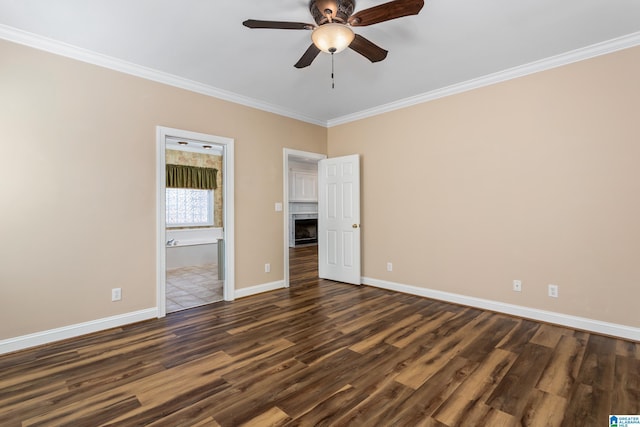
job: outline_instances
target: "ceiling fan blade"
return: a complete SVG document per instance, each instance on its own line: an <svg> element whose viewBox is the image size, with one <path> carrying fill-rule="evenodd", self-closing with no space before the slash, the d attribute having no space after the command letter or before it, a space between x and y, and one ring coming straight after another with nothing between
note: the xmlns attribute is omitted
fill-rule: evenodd
<svg viewBox="0 0 640 427"><path fill-rule="evenodd" d="M294 66L297 68L303 68L309 66L314 60L321 51L312 43L307 50L299 60Z"/></svg>
<svg viewBox="0 0 640 427"><path fill-rule="evenodd" d="M353 26L366 26L394 19L406 16L418 14L424 5L424 0L394 0L384 4L366 9L353 15L348 19L348 23Z"/></svg>
<svg viewBox="0 0 640 427"><path fill-rule="evenodd" d="M354 39L349 46L349 48L355 51L368 59L372 62L378 62L383 60L386 58L388 51L379 47L367 39L357 34L356 34Z"/></svg>
<svg viewBox="0 0 640 427"><path fill-rule="evenodd" d="M293 22L281 21L267 21L250 19L243 22L243 25L249 28L256 29L282 29L305 30L311 30L316 26L306 23Z"/></svg>

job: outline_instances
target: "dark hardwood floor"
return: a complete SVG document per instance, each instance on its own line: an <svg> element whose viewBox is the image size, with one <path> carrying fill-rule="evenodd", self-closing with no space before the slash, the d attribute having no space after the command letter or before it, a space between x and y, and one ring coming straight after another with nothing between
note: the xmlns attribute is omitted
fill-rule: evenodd
<svg viewBox="0 0 640 427"><path fill-rule="evenodd" d="M291 251L292 276L290 288L241 299L231 303L222 302L171 314L166 317L0 357L0 426L211 426L270 425L331 426L606 426L609 414L640 414L640 344L365 286L353 286L317 279L315 246Z"/></svg>

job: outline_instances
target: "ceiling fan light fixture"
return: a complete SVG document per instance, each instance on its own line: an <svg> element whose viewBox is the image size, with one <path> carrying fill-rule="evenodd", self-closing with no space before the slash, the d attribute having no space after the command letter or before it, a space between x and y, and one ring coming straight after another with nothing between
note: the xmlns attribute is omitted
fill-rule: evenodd
<svg viewBox="0 0 640 427"><path fill-rule="evenodd" d="M338 53L346 49L351 43L355 37L355 35L351 28L343 24L337 23L328 23L319 26L313 30L311 37L315 46L322 51L328 53Z"/></svg>

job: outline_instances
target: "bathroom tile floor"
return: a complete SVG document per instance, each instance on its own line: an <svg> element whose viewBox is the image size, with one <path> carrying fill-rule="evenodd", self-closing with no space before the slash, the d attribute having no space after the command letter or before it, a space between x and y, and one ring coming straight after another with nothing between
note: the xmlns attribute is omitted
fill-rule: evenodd
<svg viewBox="0 0 640 427"><path fill-rule="evenodd" d="M217 264L206 264L208 265L191 266L168 270L166 273L166 312L169 313L215 302L223 300L223 281L218 280L218 275Z"/></svg>

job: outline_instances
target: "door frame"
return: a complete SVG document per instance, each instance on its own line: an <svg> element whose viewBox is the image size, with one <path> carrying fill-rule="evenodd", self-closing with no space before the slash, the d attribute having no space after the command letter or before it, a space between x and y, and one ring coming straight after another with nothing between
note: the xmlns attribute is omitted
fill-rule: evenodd
<svg viewBox="0 0 640 427"><path fill-rule="evenodd" d="M166 181L166 137L173 137L218 145L223 147L223 171L224 175L223 186L223 232L225 256L224 261L224 268L225 276L223 290L223 300L228 301L233 301L235 297L235 259L234 222L234 139L167 127L157 126L156 131L156 262L157 269L156 276L157 317L164 317L166 313L166 209L165 205Z"/></svg>
<svg viewBox="0 0 640 427"><path fill-rule="evenodd" d="M327 158L326 154L317 153L285 148L283 150L283 225L284 230L283 234L284 258L284 287L287 288L290 286L290 277L289 240L290 215L289 208L289 163L290 157L311 160L319 161Z"/></svg>

